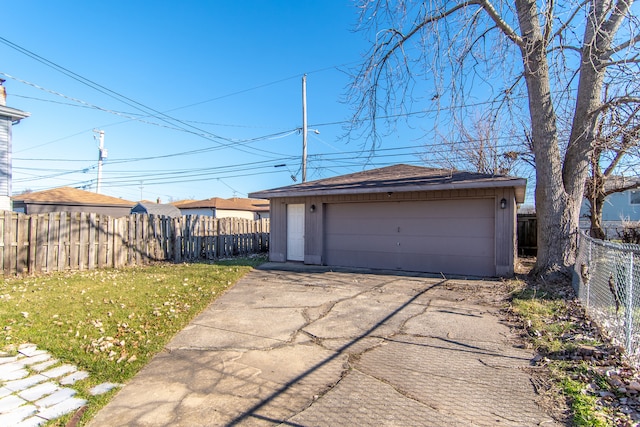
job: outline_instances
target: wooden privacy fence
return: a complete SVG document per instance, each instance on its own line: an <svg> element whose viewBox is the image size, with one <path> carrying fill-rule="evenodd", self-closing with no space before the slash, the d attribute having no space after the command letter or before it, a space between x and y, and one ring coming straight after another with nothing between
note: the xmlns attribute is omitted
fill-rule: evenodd
<svg viewBox="0 0 640 427"><path fill-rule="evenodd" d="M269 219L255 221L241 218L216 218L200 216L185 216L172 218L149 215L134 215L118 218L93 213L65 212L31 215L6 211L0 212L1 260L4 275L128 266L144 264L153 261L187 261L208 260L237 255L246 255L267 251L269 242Z"/></svg>

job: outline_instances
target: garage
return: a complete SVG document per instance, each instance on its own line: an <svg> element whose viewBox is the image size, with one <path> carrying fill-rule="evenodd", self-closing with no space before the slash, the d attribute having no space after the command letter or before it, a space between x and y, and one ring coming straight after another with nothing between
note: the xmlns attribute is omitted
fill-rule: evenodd
<svg viewBox="0 0 640 427"><path fill-rule="evenodd" d="M327 265L427 272L435 272L489 276L495 274L494 223L493 199L459 200L358 203L335 203L325 205L325 259Z"/></svg>
<svg viewBox="0 0 640 427"><path fill-rule="evenodd" d="M266 198L270 200L271 224L269 259L273 262L301 262L305 264L344 267L353 267L468 276L513 276L516 257L516 219L517 205L524 202L526 180L522 178L404 165L386 167L251 193L251 198Z"/></svg>

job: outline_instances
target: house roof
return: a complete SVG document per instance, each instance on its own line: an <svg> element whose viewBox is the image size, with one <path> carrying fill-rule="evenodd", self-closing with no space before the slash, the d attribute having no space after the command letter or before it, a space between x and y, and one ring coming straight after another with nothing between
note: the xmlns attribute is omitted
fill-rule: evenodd
<svg viewBox="0 0 640 427"><path fill-rule="evenodd" d="M233 198L227 199L215 197L209 199L194 201L187 203L183 203L179 205L179 209L187 209L210 208L230 210L239 210L255 212L269 212L269 201L262 199Z"/></svg>
<svg viewBox="0 0 640 427"><path fill-rule="evenodd" d="M180 210L176 207L170 204L162 204L150 202L143 201L135 205L132 209L132 213L136 213L140 211L145 211L147 214L152 215L164 216L173 217L177 217L181 216Z"/></svg>
<svg viewBox="0 0 640 427"><path fill-rule="evenodd" d="M184 205L192 203L196 201L195 199L183 199L185 200L180 200L172 202L170 202L170 204L179 208Z"/></svg>
<svg viewBox="0 0 640 427"><path fill-rule="evenodd" d="M132 207L136 203L130 201L83 190L67 187L61 187L53 189L36 192L28 193L12 197L14 202L19 202L37 204L52 204L56 205L60 204L73 205L107 206Z"/></svg>
<svg viewBox="0 0 640 427"><path fill-rule="evenodd" d="M427 191L482 188L491 188L510 187L515 189L516 200L519 204L524 202L526 185L526 179L500 175L493 175L476 173L398 164L391 166L340 176L251 193L249 197L266 198L308 196L374 193L389 192Z"/></svg>

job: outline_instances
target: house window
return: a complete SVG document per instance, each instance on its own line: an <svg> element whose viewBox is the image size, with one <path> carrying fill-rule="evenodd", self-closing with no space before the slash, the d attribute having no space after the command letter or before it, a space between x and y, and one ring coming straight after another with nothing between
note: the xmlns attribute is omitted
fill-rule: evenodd
<svg viewBox="0 0 640 427"><path fill-rule="evenodd" d="M630 202L631 205L640 204L640 190L630 190L629 194L629 198Z"/></svg>

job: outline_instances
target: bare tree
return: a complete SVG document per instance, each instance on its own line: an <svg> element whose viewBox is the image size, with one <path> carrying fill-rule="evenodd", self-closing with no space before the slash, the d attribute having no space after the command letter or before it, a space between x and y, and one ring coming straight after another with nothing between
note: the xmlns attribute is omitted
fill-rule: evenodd
<svg viewBox="0 0 640 427"><path fill-rule="evenodd" d="M514 150L513 144L504 145L499 142L506 137L500 135L498 125L491 122L490 118L480 116L469 119L455 125L456 135L453 139L443 136L434 138L435 144L425 144L425 153L422 157L426 163L435 162L445 168L472 171L492 175L509 175L516 174L517 164L529 153Z"/></svg>
<svg viewBox="0 0 640 427"><path fill-rule="evenodd" d="M528 137L533 154L536 173L535 195L538 218L538 254L535 272L539 274L567 273L575 260L580 209L595 143L596 133L602 112L603 86L607 84L617 88L618 96L609 100L612 105L637 104L640 51L640 26L632 8L633 0L576 0L572 2L557 2L553 0L516 0L514 4L505 1L473 0L455 2L386 0L360 0L360 30L369 34L373 44L360 68L354 71L350 97L355 107L353 126L367 136L371 149L381 145L377 121L380 116L397 116L413 109L420 100L417 95L429 80L434 92L425 95L438 112L435 119L441 127L448 120L440 112L462 115L469 100L479 98L479 87L503 122L524 123L523 136Z"/></svg>
<svg viewBox="0 0 640 427"><path fill-rule="evenodd" d="M640 180L637 176L636 166L640 157L638 144L640 140L640 118L638 114L640 104L630 105L614 106L604 101L602 119L599 124L593 149L590 164L591 174L587 179L585 187L585 198L589 204L590 233L592 237L603 239L607 237L602 223L603 209L606 198L611 195L633 189L640 188ZM605 100L607 91L605 89Z"/></svg>

